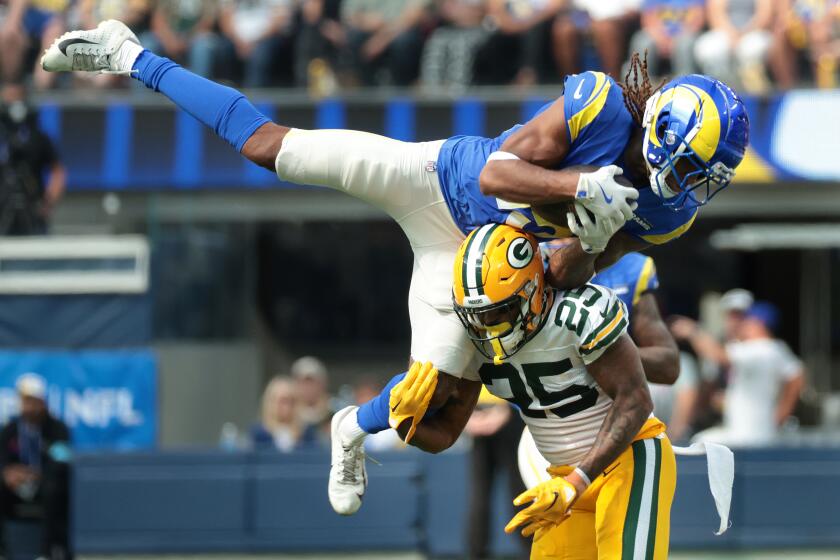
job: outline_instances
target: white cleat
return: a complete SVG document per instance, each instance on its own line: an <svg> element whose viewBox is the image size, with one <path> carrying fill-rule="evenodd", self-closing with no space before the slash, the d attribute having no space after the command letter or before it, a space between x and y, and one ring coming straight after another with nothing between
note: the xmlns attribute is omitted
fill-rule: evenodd
<svg viewBox="0 0 840 560"><path fill-rule="evenodd" d="M133 62L142 50L140 43L135 34L122 22L114 20L107 20L100 23L95 29L71 31L64 34L54 41L41 58L41 65L44 70L51 72L84 71L126 75L131 73Z"/></svg>
<svg viewBox="0 0 840 560"><path fill-rule="evenodd" d="M333 417L331 423L331 465L328 488L329 501L334 510L341 515L351 515L358 511L362 504L362 500L367 486L367 481L363 441L356 444L344 442L339 427L343 419L349 415L357 412L358 406L349 406L337 412Z"/></svg>

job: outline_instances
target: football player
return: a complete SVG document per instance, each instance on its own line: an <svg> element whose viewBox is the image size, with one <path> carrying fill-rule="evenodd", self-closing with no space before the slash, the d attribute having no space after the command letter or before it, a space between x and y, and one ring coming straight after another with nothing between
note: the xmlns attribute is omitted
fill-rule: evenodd
<svg viewBox="0 0 840 560"><path fill-rule="evenodd" d="M638 253L629 253L613 265L597 274L589 283L611 288L631 311L629 332L637 346L647 380L652 383L673 384L679 375L679 352L675 342L661 316L653 293L658 287L658 279L653 259ZM389 405L393 388L404 379L406 374L399 374L391 379L381 393L373 399L359 407L350 407L339 412L334 421L336 431L353 424L342 422L343 416L354 413L367 436L393 427L410 443L414 424L422 418L428 419L433 412L426 416L429 403L418 402L413 415L400 417L390 415ZM534 445L526 427L519 455L520 469L527 484L544 476L545 462ZM567 244L568 239L540 243L540 249L546 269L551 255ZM339 494L340 477L331 477L329 496ZM334 453L341 452L336 443L341 441L342 434L333 432Z"/></svg>
<svg viewBox="0 0 840 560"><path fill-rule="evenodd" d="M41 58L45 71L91 71L129 75L162 94L210 128L252 162L275 172L280 179L302 185L318 185L337 189L377 206L399 222L414 250L414 268L408 297L412 328L411 359L433 363L440 371L434 403L440 404L450 397L463 375L475 376L477 354L451 308L451 262L465 234L487 223L509 223L545 239L584 235L586 243L574 242L552 256L549 281L557 287L577 287L626 252L675 239L691 226L699 207L728 185L748 143L749 122L743 103L729 87L717 80L699 75L681 76L656 89L648 81L645 65L635 55L627 83L621 86L603 73L587 72L565 78L566 94L544 107L533 119L492 138L460 136L433 142L407 143L364 132L345 130L300 130L271 122L237 91L192 74L175 63L143 49L135 36L123 23L109 19L90 31L72 31L57 39ZM335 453L331 481L337 479L331 500L338 511L351 513L359 507L365 484L363 433L353 410L341 416L349 423ZM568 214L568 201L576 201L595 217L590 224L580 224ZM622 174L640 190L620 184Z"/></svg>
<svg viewBox="0 0 840 560"><path fill-rule="evenodd" d="M481 381L491 393L516 405L529 428L541 454L551 462L551 478L518 496L513 504L523 507L505 528L509 533L520 528L525 536L533 535L532 558L567 558L600 560L667 559L671 508L676 479L675 457L663 423L652 415L652 404L638 352L627 333L628 315L624 303L610 290L590 283L569 291L554 290L545 283L536 240L529 234L502 224L482 226L467 237L455 259L453 304L466 330L485 361L479 369ZM445 406L416 425L412 441L415 446L435 452L440 441L456 438L472 406ZM414 405L431 395L437 377L433 367L417 363L391 393L392 415L398 418L412 414ZM480 383L462 380L460 400L474 405L480 390Z"/></svg>
<svg viewBox="0 0 840 560"><path fill-rule="evenodd" d="M654 293L659 284L655 266L652 258L638 253L629 253L612 266L598 273L589 283L612 289L630 312L629 332L638 349L648 383L671 384L676 382L679 372L679 351L672 335L661 317ZM527 487L531 488L548 479L547 469L550 465L540 453L527 427L523 431L518 450L518 461L520 473ZM539 245L545 260L554 252L551 246L559 242L549 242Z"/></svg>

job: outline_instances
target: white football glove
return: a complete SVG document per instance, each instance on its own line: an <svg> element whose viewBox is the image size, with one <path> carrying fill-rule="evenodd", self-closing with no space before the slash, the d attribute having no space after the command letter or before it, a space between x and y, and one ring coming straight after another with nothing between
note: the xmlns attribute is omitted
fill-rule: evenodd
<svg viewBox="0 0 840 560"><path fill-rule="evenodd" d="M586 208L579 203L575 202L576 219L575 212L567 212L567 221L569 229L579 238L582 249L589 254L596 254L604 251L610 239L625 223L623 219L619 221L598 216L591 217Z"/></svg>
<svg viewBox="0 0 840 560"><path fill-rule="evenodd" d="M623 186L615 180L615 176L624 173L620 167L613 165L608 165L590 173L580 173L576 193L576 201L581 203L596 216L607 218L623 223L632 218L633 212L637 206L636 200L640 194L635 188Z"/></svg>

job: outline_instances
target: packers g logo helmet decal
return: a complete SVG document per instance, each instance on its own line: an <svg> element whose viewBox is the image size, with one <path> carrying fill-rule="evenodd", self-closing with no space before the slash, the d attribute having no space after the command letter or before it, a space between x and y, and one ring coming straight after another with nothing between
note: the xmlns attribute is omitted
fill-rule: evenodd
<svg viewBox="0 0 840 560"><path fill-rule="evenodd" d="M524 237L518 237L512 241L508 247L507 254L507 260L511 267L518 269L525 268L532 261L534 254L530 241Z"/></svg>

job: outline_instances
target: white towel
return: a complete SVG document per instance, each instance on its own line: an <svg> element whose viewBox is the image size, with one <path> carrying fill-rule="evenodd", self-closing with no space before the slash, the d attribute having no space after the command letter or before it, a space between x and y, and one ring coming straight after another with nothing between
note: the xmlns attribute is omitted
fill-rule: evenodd
<svg viewBox="0 0 840 560"><path fill-rule="evenodd" d="M716 535L721 535L730 527L729 518L734 476L734 454L729 448L723 445L709 442L696 442L687 447L673 447L675 455L692 456L706 455L710 489L720 518L720 525Z"/></svg>

